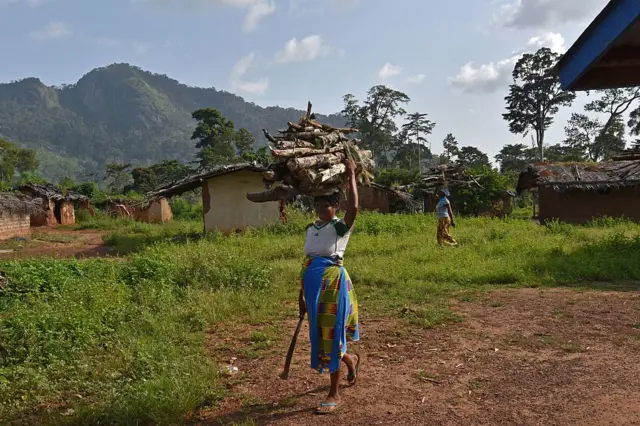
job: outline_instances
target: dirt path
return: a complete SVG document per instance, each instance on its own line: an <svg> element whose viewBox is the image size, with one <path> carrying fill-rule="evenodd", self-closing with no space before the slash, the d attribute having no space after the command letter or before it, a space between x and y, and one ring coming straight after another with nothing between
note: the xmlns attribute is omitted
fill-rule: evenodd
<svg viewBox="0 0 640 426"><path fill-rule="evenodd" d="M357 387L343 389L344 407L332 418L321 418L313 414L313 409L326 392L328 376L320 376L308 369L308 343L306 328L302 330L289 381L277 379L295 322L288 323L273 350L259 360L240 356L236 363L242 372L228 381L231 396L215 409L200 413L194 424L207 425L257 424L262 425L324 425L328 424L368 425L640 425L640 294L632 293L575 292L568 290L519 289L482 294L470 302L455 302L454 310L465 318L463 322L426 330L395 321L370 318L364 313L362 339L356 348L367 354ZM239 341L238 330L219 328L211 337L211 351L219 359L246 351L246 347L231 346Z"/></svg>
<svg viewBox="0 0 640 426"><path fill-rule="evenodd" d="M0 251L0 259L52 257L59 258L80 258L103 257L114 254L113 250L109 247L105 245L100 232L95 230L75 230L43 227L41 228L34 228L31 239L27 241L24 245L13 248L13 250L4 250Z"/></svg>

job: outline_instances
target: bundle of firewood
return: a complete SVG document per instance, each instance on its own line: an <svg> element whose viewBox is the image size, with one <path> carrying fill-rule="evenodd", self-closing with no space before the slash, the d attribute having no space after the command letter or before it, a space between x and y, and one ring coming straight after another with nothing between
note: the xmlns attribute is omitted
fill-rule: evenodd
<svg viewBox="0 0 640 426"><path fill-rule="evenodd" d="M469 174L465 167L454 163L448 163L427 170L422 173L416 182L397 188L405 191L412 192L417 190L422 192L431 193L435 193L441 188L464 187L482 187L476 178L479 176L474 176Z"/></svg>
<svg viewBox="0 0 640 426"><path fill-rule="evenodd" d="M371 151L359 149L357 139L350 139L348 135L359 132L355 128L337 128L317 122L311 111L311 103L308 103L307 114L296 123L289 122L286 130L280 131L278 136L273 136L264 128L263 132L270 143L270 148L274 161L263 174L263 181L267 191L247 194L249 200L255 202L264 202L280 200L291 200L300 194L315 195L322 195L334 192L346 183L347 175L344 161L351 158L356 164L356 174L361 181L369 182L374 165Z"/></svg>
<svg viewBox="0 0 640 426"><path fill-rule="evenodd" d="M435 190L441 187L456 186L468 186L479 185L475 177L469 174L464 166L453 163L441 165L428 170L422 173L416 186L422 189L433 189Z"/></svg>

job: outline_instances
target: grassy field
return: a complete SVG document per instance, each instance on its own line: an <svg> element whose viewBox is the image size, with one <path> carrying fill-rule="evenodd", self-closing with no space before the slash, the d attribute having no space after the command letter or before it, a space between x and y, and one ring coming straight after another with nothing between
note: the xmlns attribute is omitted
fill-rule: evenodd
<svg viewBox="0 0 640 426"><path fill-rule="evenodd" d="M9 282L0 291L0 419L9 422L48 424L174 424L199 407L215 404L226 392L218 376L219 364L204 351L205 332L221 322L267 324L275 334L283 319L296 316L297 279L307 218L292 213L291 222L226 238L215 234L201 235L201 221L151 225L100 218L82 223L81 227L104 230L106 242L116 247L124 257L117 259L65 260L22 260L3 263L2 269ZM358 220L345 263L353 278L363 312L368 316L394 316L424 328L460 320L448 307L453 298L464 300L479 291L510 286L555 286L623 290L637 289L640 278L640 226L626 222L604 219L583 228L556 223L543 227L528 220L459 219L453 233L461 247L443 250L435 245L435 217L364 214ZM268 336L256 335L256 357Z"/></svg>

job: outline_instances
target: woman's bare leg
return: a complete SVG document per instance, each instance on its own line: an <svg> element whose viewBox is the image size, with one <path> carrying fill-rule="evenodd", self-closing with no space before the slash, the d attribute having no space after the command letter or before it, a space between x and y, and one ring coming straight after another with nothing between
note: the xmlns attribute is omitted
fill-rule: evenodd
<svg viewBox="0 0 640 426"><path fill-rule="evenodd" d="M355 377L356 371L355 373L355 368L357 364L358 360L358 356L357 355L353 355L345 354L342 359L342 362L344 362L348 369L348 373L349 377Z"/></svg>
<svg viewBox="0 0 640 426"><path fill-rule="evenodd" d="M340 370L330 374L331 384L329 394L322 404L317 410L320 413L328 413L335 410L340 403L339 386L340 388Z"/></svg>

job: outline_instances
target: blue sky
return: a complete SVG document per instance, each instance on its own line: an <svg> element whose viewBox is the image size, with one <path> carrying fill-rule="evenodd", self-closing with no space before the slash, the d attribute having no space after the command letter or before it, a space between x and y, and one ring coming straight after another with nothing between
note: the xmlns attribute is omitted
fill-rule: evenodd
<svg viewBox="0 0 640 426"><path fill-rule="evenodd" d="M153 72L165 74L188 85L230 90L257 104L304 108L309 99L317 112L338 112L342 107L342 95L352 93L360 100L374 84L387 84L410 95L409 112L426 112L437 125L431 139L434 152L441 152L441 142L447 133L453 133L462 145L473 145L494 156L505 143L531 142L510 134L501 116L512 69L518 55L544 45L560 51L570 46L608 0L451 0L447 1L409 0L108 0L0 0L0 83L35 75L46 84L74 83L89 70L115 62L127 62ZM564 123L571 112L563 110L546 139L552 143L562 141ZM572 109L582 109L583 96Z"/></svg>

